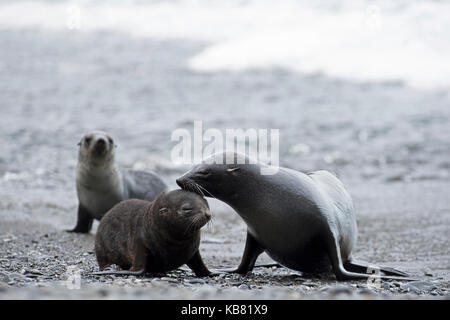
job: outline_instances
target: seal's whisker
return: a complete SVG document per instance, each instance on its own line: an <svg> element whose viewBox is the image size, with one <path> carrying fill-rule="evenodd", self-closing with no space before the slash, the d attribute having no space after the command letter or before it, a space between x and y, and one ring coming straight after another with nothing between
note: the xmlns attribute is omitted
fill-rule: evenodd
<svg viewBox="0 0 450 320"><path fill-rule="evenodd" d="M211 229L212 227L213 219L212 218L207 222L206 227L207 229Z"/></svg>
<svg viewBox="0 0 450 320"><path fill-rule="evenodd" d="M197 183L193 182L193 185L203 197L205 196L203 192L200 188L200 187Z"/></svg>
<svg viewBox="0 0 450 320"><path fill-rule="evenodd" d="M185 235L192 232L193 230L194 232L196 227L197 229L198 225L199 220L200 222L201 216L194 216L192 220L187 227L185 231Z"/></svg>
<svg viewBox="0 0 450 320"><path fill-rule="evenodd" d="M197 193L203 196L203 197L205 196L203 192L199 189L198 185L193 181L189 181L188 184L189 190L193 192Z"/></svg>
<svg viewBox="0 0 450 320"><path fill-rule="evenodd" d="M213 194L203 187L199 185L196 186L198 186L203 190L208 193L211 197L217 200L218 200Z"/></svg>

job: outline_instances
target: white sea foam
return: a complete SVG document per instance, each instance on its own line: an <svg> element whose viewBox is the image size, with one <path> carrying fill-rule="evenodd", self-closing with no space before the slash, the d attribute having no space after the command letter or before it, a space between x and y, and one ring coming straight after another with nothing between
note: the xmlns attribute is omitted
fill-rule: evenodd
<svg viewBox="0 0 450 320"><path fill-rule="evenodd" d="M162 39L181 39L205 41L208 45L205 49L187 62L189 67L199 72L232 71L244 71L250 69L269 69L275 67L306 73L321 73L327 76L360 81L402 81L413 86L423 88L450 88L450 1L357 1L353 0L303 1L236 0L218 1L202 0L156 1L81 1L22 1L0 2L0 29L29 27L56 30L72 29L86 32L102 30L112 30L128 33L134 36Z"/></svg>

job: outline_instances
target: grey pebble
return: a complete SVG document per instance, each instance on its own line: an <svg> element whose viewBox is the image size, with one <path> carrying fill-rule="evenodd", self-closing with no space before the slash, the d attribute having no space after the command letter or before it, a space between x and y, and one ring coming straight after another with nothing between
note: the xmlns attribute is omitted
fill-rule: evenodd
<svg viewBox="0 0 450 320"><path fill-rule="evenodd" d="M388 282L383 282L382 285L381 285L383 289L389 290L392 286L393 285Z"/></svg>
<svg viewBox="0 0 450 320"><path fill-rule="evenodd" d="M414 281L404 284L401 288L405 290L411 291L418 294L423 293L428 293L438 288L431 282L425 281Z"/></svg>
<svg viewBox="0 0 450 320"><path fill-rule="evenodd" d="M351 287L344 285L335 285L333 286L324 288L320 291L325 291L333 295L342 294L350 294L354 291L351 288Z"/></svg>
<svg viewBox="0 0 450 320"><path fill-rule="evenodd" d="M185 282L192 284L204 284L205 282L205 280L197 278L192 278L194 279L185 279Z"/></svg>
<svg viewBox="0 0 450 320"><path fill-rule="evenodd" d="M359 294L370 295L375 295L375 292L373 290L366 288L359 290L358 294L359 292Z"/></svg>
<svg viewBox="0 0 450 320"><path fill-rule="evenodd" d="M159 279L169 282L176 283L178 282L178 280L173 278L167 277L163 277Z"/></svg>

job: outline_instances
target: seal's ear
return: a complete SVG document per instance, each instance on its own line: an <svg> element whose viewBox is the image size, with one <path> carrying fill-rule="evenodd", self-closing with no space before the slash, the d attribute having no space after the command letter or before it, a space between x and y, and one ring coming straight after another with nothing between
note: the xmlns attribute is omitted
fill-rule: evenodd
<svg viewBox="0 0 450 320"><path fill-rule="evenodd" d="M238 171L241 169L238 167L234 167L236 168L231 168L227 169L227 172L233 173L232 172Z"/></svg>
<svg viewBox="0 0 450 320"><path fill-rule="evenodd" d="M166 198L166 194L164 191L162 192L158 195L154 201L154 205L155 203L157 207L163 207L165 206Z"/></svg>

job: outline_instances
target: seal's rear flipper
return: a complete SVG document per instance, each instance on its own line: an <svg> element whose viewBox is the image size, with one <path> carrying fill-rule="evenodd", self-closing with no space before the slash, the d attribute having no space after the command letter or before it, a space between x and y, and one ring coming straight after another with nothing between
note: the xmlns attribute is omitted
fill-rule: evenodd
<svg viewBox="0 0 450 320"><path fill-rule="evenodd" d="M89 233L92 227L93 221L93 219L89 212L80 204L79 204L77 217L77 224L74 229L70 230L66 230L67 232L84 233Z"/></svg>
<svg viewBox="0 0 450 320"><path fill-rule="evenodd" d="M379 268L380 271L387 275L397 276L404 277L410 277L410 275L406 273L396 269L389 267L381 267L369 264L364 262L359 262L361 261L355 262L353 259L352 261L348 261L344 263L344 266L346 270L353 272L366 274L369 269L369 268L374 267Z"/></svg>
<svg viewBox="0 0 450 320"><path fill-rule="evenodd" d="M395 280L412 281L416 281L420 279L407 277L389 276L369 274L352 272L345 269L342 260L340 250L339 242L333 234L330 234L326 242L328 250L328 254L336 277L338 281L351 280L374 278L378 278L386 280Z"/></svg>

